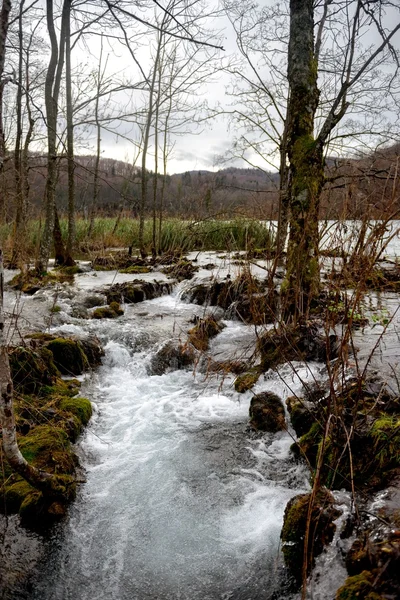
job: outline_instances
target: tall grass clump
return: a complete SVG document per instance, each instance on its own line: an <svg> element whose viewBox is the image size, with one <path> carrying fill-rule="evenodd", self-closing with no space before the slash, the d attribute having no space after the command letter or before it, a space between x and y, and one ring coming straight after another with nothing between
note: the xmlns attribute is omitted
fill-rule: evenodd
<svg viewBox="0 0 400 600"><path fill-rule="evenodd" d="M184 252L200 250L233 251L255 249L259 248L269 251L273 250L273 235L268 225L260 221L243 218L228 220L220 220L190 221L178 219L166 219L163 223L159 248L163 252L179 249ZM97 217L89 240L88 235L89 221L80 218L76 219L76 248L78 256L104 250L108 248L125 248L132 247L134 252L139 246L139 224L137 219L123 217L118 220L111 217ZM39 220L31 220L27 225L27 230L25 246L25 255L31 258L35 256L40 240L41 224ZM13 224L1 224L0 229L0 240L6 250L12 248ZM150 250L152 243L152 220L145 220L144 237L145 246ZM63 239L67 237L67 220L63 218L60 222Z"/></svg>

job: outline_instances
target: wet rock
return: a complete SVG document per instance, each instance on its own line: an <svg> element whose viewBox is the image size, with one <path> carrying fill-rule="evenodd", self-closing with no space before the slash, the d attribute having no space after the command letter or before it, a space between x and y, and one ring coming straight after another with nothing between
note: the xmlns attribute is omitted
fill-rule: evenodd
<svg viewBox="0 0 400 600"><path fill-rule="evenodd" d="M235 390L239 393L243 393L251 389L257 382L260 376L260 371L254 370L242 374L237 377L234 383Z"/></svg>
<svg viewBox="0 0 400 600"><path fill-rule="evenodd" d="M302 399L292 396L287 398L286 403L290 417L291 423L295 431L297 436L302 436L308 432L315 421L315 416L312 411L311 404Z"/></svg>
<svg viewBox="0 0 400 600"><path fill-rule="evenodd" d="M163 345L151 359L150 368L152 374L157 375L161 375L170 370L177 370L182 369L190 365L195 361L197 354L195 348L190 344L181 344L173 341L169 341Z"/></svg>
<svg viewBox="0 0 400 600"><path fill-rule="evenodd" d="M35 350L31 348L19 346L10 350L9 357L12 378L16 390L21 393L36 393L40 391L43 386L48 386L54 384L59 373L53 361L53 356L46 348L39 348Z"/></svg>
<svg viewBox="0 0 400 600"><path fill-rule="evenodd" d="M127 303L136 303L162 296L162 295L171 293L172 289L172 284L165 282L135 280L132 282L124 282L126 283L112 285L106 292L107 303L115 302L119 303L123 300Z"/></svg>
<svg viewBox="0 0 400 600"><path fill-rule="evenodd" d="M290 574L298 586L301 585L304 556L304 540L306 531L311 493L296 496L290 500L285 509L283 527L281 532L282 548L285 562ZM309 536L309 542L307 550L307 573L309 574L315 563L315 557L322 553L323 548L331 542L336 528L334 521L342 514L334 505L334 498L328 490L322 488L316 493L311 513Z"/></svg>
<svg viewBox="0 0 400 600"><path fill-rule="evenodd" d="M87 363L92 369L102 364L102 358L105 353L100 341L95 335L90 335L79 340L81 344L87 360Z"/></svg>
<svg viewBox="0 0 400 600"><path fill-rule="evenodd" d="M90 295L86 296L82 303L84 307L89 309L92 308L103 305L104 303L104 296L100 295Z"/></svg>
<svg viewBox="0 0 400 600"><path fill-rule="evenodd" d="M261 357L261 363L264 370L275 367L279 364L295 360L315 361L322 362L333 359L337 356L337 337L333 333L326 336L316 323L305 323L295 327L291 326L282 326L276 330L275 329L268 331L259 338L257 346L258 351Z"/></svg>
<svg viewBox="0 0 400 600"><path fill-rule="evenodd" d="M191 262L186 260L181 260L174 265L163 268L162 272L179 281L187 280L192 279L195 273L199 270L199 266L195 265Z"/></svg>
<svg viewBox="0 0 400 600"><path fill-rule="evenodd" d="M63 338L59 337L47 343L46 346L51 352L53 354L54 362L56 366L63 375L79 375L84 372L87 361L81 342L77 340L69 338Z"/></svg>
<svg viewBox="0 0 400 600"><path fill-rule="evenodd" d="M280 398L272 392L263 392L252 397L249 410L250 418L250 424L256 429L261 431L276 432L280 431L286 428L285 415L284 407Z"/></svg>
<svg viewBox="0 0 400 600"><path fill-rule="evenodd" d="M224 325L216 321L212 315L200 320L193 328L188 331L189 341L196 349L200 351L204 351L208 349L209 339L216 336L223 329Z"/></svg>
<svg viewBox="0 0 400 600"><path fill-rule="evenodd" d="M113 319L123 315L124 311L121 308L119 303L115 301L112 301L109 306L105 307L100 307L95 310L92 315L94 319L100 319L109 318Z"/></svg>
<svg viewBox="0 0 400 600"><path fill-rule="evenodd" d="M278 296L275 290L270 291L265 282L261 282L247 273L234 280L228 278L222 282L216 281L198 284L183 294L182 298L187 301L192 303L209 306L218 306L227 311L227 318L235 318L251 324L263 324L272 322L276 319L276 315L278 300Z"/></svg>
<svg viewBox="0 0 400 600"><path fill-rule="evenodd" d="M385 600L386 596L384 597L374 591L374 575L368 571L363 571L362 573L348 578L343 586L338 589L336 596L336 600Z"/></svg>

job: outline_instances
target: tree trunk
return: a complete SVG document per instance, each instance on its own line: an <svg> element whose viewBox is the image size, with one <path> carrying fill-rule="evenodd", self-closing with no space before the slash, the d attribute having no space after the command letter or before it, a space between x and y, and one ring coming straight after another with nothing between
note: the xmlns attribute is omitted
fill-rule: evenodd
<svg viewBox="0 0 400 600"><path fill-rule="evenodd" d="M289 161L289 186L290 230L288 246L286 278L282 285L282 306L284 319L296 321L303 316L307 317L311 301L319 292L318 221L319 202L324 180L324 163L322 145L314 139L314 117L318 105L319 95L317 84L317 65L314 56L314 36L313 0L290 0L290 34L288 62L289 101L287 131L288 136L287 145Z"/></svg>
<svg viewBox="0 0 400 600"><path fill-rule="evenodd" d="M68 173L68 231L66 252L65 265L70 266L76 265L73 257L76 235L75 220L75 183L74 174L75 170L74 151L74 137L73 118L72 95L71 62L71 41L70 22L71 0L65 0L66 12L65 56L66 74L66 104L67 126L67 151Z"/></svg>
<svg viewBox="0 0 400 600"><path fill-rule="evenodd" d="M54 231L55 217L55 192L57 176L57 128L58 100L64 60L64 53L66 29L67 4L68 0L64 0L61 28L59 49L54 25L53 0L46 0L46 11L47 25L51 47L51 55L46 76L45 87L45 100L47 123L47 138L48 150L47 173L45 203L45 220L36 269L39 275L47 271L53 236L57 239L60 231ZM59 259L61 259L59 248ZM65 255L62 260L64 263Z"/></svg>
<svg viewBox="0 0 400 600"><path fill-rule="evenodd" d="M16 101L16 134L14 150L14 173L16 196L16 208L13 241L12 258L11 256L10 268L18 268L19 261L24 241L23 229L24 229L24 195L22 172L22 159L21 152L22 130L22 108L23 86L22 76L23 70L23 36L22 19L25 1L26 0L22 0L20 4L20 9L18 17L18 40L19 46L18 50L19 54L18 59L18 75Z"/></svg>
<svg viewBox="0 0 400 600"><path fill-rule="evenodd" d="M3 95L6 82L3 77L5 61L6 47L6 41L9 23L9 16L11 9L11 0L3 0L0 16L0 173L3 169L5 156L5 144L3 124Z"/></svg>

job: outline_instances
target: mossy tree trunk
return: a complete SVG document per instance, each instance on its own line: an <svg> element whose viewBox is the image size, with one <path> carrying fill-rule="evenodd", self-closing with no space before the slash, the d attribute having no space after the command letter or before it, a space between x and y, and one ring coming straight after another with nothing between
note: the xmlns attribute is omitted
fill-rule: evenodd
<svg viewBox="0 0 400 600"><path fill-rule="evenodd" d="M289 160L289 187L288 191L290 214L290 230L288 246L286 278L282 286L283 314L285 320L294 320L307 315L312 298L317 294L319 288L318 235L318 214L320 197L324 180L324 170L323 147L319 140L314 140L314 118L320 94L317 85L317 60L314 54L314 0L290 0L290 34L288 62L289 99L287 129L287 152Z"/></svg>

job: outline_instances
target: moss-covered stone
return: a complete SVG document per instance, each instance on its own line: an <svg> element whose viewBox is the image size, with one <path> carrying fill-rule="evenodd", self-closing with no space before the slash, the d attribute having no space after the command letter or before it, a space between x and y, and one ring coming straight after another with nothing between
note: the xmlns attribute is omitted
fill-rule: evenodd
<svg viewBox="0 0 400 600"><path fill-rule="evenodd" d="M363 571L359 574L348 578L343 586L338 589L336 596L336 600L384 600L384 597L375 592L374 589L373 584L375 577L370 571Z"/></svg>
<svg viewBox="0 0 400 600"><path fill-rule="evenodd" d="M181 260L175 264L171 266L166 267L161 271L179 281L187 280L188 279L192 279L195 273L199 270L199 266L195 265L191 262L186 260Z"/></svg>
<svg viewBox="0 0 400 600"><path fill-rule="evenodd" d="M287 398L286 403L290 417L291 423L295 431L297 436L305 435L310 429L315 421L315 416L308 406L306 405L305 401L294 396Z"/></svg>
<svg viewBox="0 0 400 600"><path fill-rule="evenodd" d="M286 566L297 584L301 584L304 556L304 544L311 493L296 496L290 500L285 509L283 527L281 533L282 549ZM333 505L334 501L332 494L327 489L320 489L315 496L311 513L309 536L309 542L307 552L307 573L309 574L314 565L315 557L321 553L324 547L332 541L336 527L333 521L341 514Z"/></svg>
<svg viewBox="0 0 400 600"><path fill-rule="evenodd" d="M169 341L160 348L151 359L151 373L155 375L162 375L168 370L177 370L182 369L194 363L196 356L196 352L194 348L191 344L182 344Z"/></svg>
<svg viewBox="0 0 400 600"><path fill-rule="evenodd" d="M69 412L78 417L82 425L87 425L92 415L92 407L91 403L88 399L81 397L75 397L71 398L66 398L60 402L60 410Z"/></svg>
<svg viewBox="0 0 400 600"><path fill-rule="evenodd" d="M61 283L72 283L74 278L74 273L72 272L61 270L56 270L38 275L37 270L30 270L25 272L21 272L13 277L9 284L11 287L29 295L32 295L42 288L48 285L55 285Z"/></svg>
<svg viewBox="0 0 400 600"><path fill-rule="evenodd" d="M257 382L260 376L260 372L255 369L253 370L242 374L237 377L234 383L235 390L239 393L243 393L251 389Z"/></svg>
<svg viewBox="0 0 400 600"><path fill-rule="evenodd" d="M132 282L127 282L113 285L107 290L106 295L108 305L115 301L115 302L120 303L122 299L127 303L137 303L155 298L171 292L172 288L171 284L164 282L135 280Z"/></svg>
<svg viewBox="0 0 400 600"><path fill-rule="evenodd" d="M40 469L49 471L55 473L66 473L71 474L74 472L76 464L76 458L71 448L67 433L62 428L43 424L32 428L27 435L19 438L19 446L22 454L27 461Z"/></svg>
<svg viewBox="0 0 400 600"><path fill-rule="evenodd" d="M152 268L150 266L140 265L133 265L131 266L126 268L120 269L121 274L122 273L129 274L140 274L147 273L151 272Z"/></svg>
<svg viewBox="0 0 400 600"><path fill-rule="evenodd" d="M44 386L50 386L54 384L59 373L53 361L53 356L51 352L45 348L38 348L36 351L29 347L19 346L10 350L9 355L11 373L15 388L21 393L36 393Z"/></svg>
<svg viewBox="0 0 400 600"><path fill-rule="evenodd" d="M121 308L119 303L113 300L108 307L100 307L96 309L93 313L93 318L97 319L110 318L116 318L124 314L124 312Z"/></svg>
<svg viewBox="0 0 400 600"><path fill-rule="evenodd" d="M249 411L250 419L250 424L256 429L262 431L277 432L286 428L285 415L284 407L280 398L272 392L264 392L254 396L251 400Z"/></svg>
<svg viewBox="0 0 400 600"><path fill-rule="evenodd" d="M83 373L88 364L87 358L79 341L67 338L57 338L47 343L47 348L52 352L54 359L54 363L61 373L65 375L78 375Z"/></svg>
<svg viewBox="0 0 400 600"><path fill-rule="evenodd" d="M188 331L189 341L196 349L200 351L204 351L208 349L209 339L219 334L222 330L224 326L220 323L212 316L207 317L199 320L199 322L192 328Z"/></svg>

